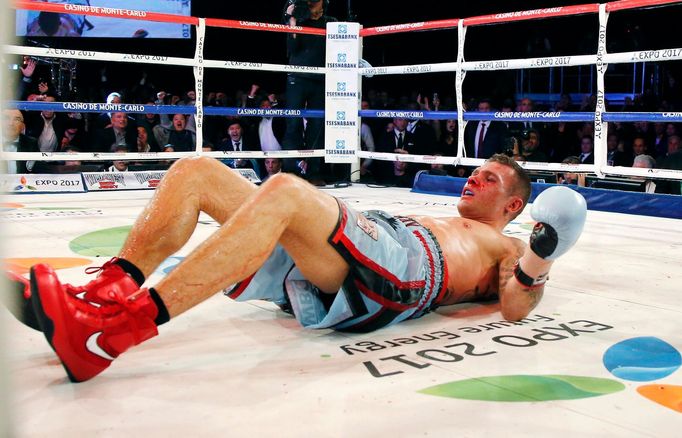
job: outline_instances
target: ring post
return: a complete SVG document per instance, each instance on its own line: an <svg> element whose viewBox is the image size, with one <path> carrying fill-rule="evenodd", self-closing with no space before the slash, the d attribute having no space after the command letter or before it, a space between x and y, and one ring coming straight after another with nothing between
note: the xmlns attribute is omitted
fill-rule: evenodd
<svg viewBox="0 0 682 438"><path fill-rule="evenodd" d="M359 23L343 22L327 23L326 50L327 69L325 79L325 163L342 163L351 164L357 161L357 156L360 125L358 109L358 98L360 94L359 66L360 50Z"/></svg>
<svg viewBox="0 0 682 438"><path fill-rule="evenodd" d="M204 18L199 18L199 22L196 28L196 32L197 36L196 40L195 59L196 64L193 68L195 80L195 93L196 97L195 101L196 113L195 119L196 133L196 152L199 153L202 151L203 141L203 95L204 73L204 45L206 24Z"/></svg>
<svg viewBox="0 0 682 438"><path fill-rule="evenodd" d="M606 49L606 34L608 15L606 11L606 4L599 4L599 22L598 45L596 69L597 71L597 100L595 112L594 131L594 145L595 173L601 178L605 177L602 169L607 163L607 123L604 122L605 104L605 73L608 67L605 58L607 54Z"/></svg>

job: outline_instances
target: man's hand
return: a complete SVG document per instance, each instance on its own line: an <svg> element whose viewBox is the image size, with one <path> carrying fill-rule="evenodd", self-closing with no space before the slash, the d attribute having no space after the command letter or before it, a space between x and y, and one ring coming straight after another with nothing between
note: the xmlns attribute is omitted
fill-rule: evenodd
<svg viewBox="0 0 682 438"><path fill-rule="evenodd" d="M35 60L31 58L29 58L26 64L26 67L20 67L21 72L24 77L27 78L31 78L35 71L36 65L37 64Z"/></svg>
<svg viewBox="0 0 682 438"><path fill-rule="evenodd" d="M538 222L535 226L530 239L530 246L534 253L546 260L555 260L573 246L582 232L586 218L586 201L580 194L566 187L556 186L543 191L535 200L531 210L531 217Z"/></svg>
<svg viewBox="0 0 682 438"><path fill-rule="evenodd" d="M255 96L260 88L260 86L256 84L252 84L249 94L249 97L255 97Z"/></svg>
<svg viewBox="0 0 682 438"><path fill-rule="evenodd" d="M290 16L289 21L289 25L292 26L296 26L297 22L293 14L295 8L295 4L291 4L286 10L286 15ZM296 34L292 34L292 38L296 38Z"/></svg>

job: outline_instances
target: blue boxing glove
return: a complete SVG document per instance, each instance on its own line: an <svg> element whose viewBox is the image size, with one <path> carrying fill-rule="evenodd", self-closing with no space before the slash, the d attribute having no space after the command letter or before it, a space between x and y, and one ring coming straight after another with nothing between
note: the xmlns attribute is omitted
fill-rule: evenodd
<svg viewBox="0 0 682 438"><path fill-rule="evenodd" d="M583 229L586 218L586 202L582 195L567 187L559 186L554 186L542 192L533 203L530 216L537 222L530 237L530 246L533 252L543 259L554 260L566 252L575 244Z"/></svg>

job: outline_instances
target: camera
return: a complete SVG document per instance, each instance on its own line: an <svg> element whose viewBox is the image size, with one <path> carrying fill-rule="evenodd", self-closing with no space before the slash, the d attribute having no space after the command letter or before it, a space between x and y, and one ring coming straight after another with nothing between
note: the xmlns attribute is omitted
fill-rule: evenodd
<svg viewBox="0 0 682 438"><path fill-rule="evenodd" d="M296 19L297 23L310 19L310 10L309 3L317 3L321 1L324 1L324 9L326 10L328 4L328 0L289 0L287 4L287 7L293 4L294 8L292 16Z"/></svg>

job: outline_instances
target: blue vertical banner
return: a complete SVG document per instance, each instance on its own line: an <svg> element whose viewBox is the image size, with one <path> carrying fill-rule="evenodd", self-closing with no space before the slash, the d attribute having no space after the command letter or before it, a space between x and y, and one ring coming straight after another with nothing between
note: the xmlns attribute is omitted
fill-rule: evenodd
<svg viewBox="0 0 682 438"><path fill-rule="evenodd" d="M326 65L327 69L325 90L326 94L325 103L325 161L329 163L353 163L356 159L356 152L359 148L359 134L360 121L358 116L360 85L358 68L360 48L359 23L332 22L327 24Z"/></svg>

